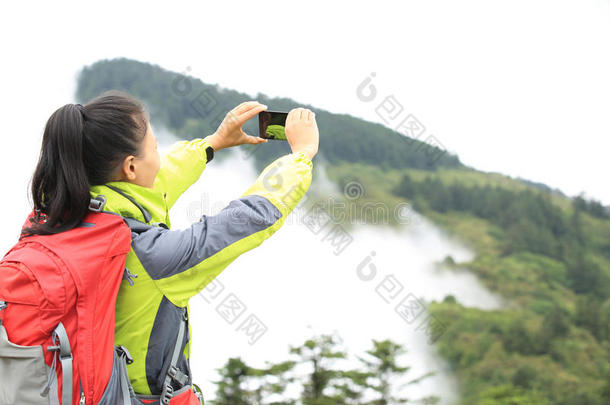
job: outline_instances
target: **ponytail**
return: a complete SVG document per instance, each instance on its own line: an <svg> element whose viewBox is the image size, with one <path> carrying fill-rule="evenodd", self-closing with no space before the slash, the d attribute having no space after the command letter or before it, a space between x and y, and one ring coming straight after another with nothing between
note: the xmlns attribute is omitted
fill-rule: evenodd
<svg viewBox="0 0 610 405"><path fill-rule="evenodd" d="M126 93L118 91L110 91L101 95L84 106L77 104L67 104L55 111L46 123L38 163L33 175L31 185L31 195L36 215L31 220L33 225L22 230L22 235L40 234L45 235L58 233L72 229L80 224L88 212L91 185L102 184L113 180L120 170L121 163L127 155L141 156L141 143L146 133L148 118L146 111L142 103Z"/></svg>

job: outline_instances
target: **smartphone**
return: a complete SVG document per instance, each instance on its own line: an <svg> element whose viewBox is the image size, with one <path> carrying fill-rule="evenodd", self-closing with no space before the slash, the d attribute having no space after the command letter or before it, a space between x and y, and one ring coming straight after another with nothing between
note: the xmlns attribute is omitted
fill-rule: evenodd
<svg viewBox="0 0 610 405"><path fill-rule="evenodd" d="M259 113L259 137L267 139L280 140L288 141L285 132L285 125L288 113L289 112L271 111L263 111Z"/></svg>

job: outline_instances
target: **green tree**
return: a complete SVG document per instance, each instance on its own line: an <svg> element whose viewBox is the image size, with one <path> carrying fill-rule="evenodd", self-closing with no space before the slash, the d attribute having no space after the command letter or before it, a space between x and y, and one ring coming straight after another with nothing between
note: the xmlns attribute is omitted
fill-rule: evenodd
<svg viewBox="0 0 610 405"><path fill-rule="evenodd" d="M344 373L335 367L336 360L343 360L347 358L347 353L337 347L341 342L340 338L335 334L325 334L323 335L314 337L305 341L303 345L290 348L290 353L299 357L296 363L308 365L310 370L304 380L301 398L304 405L321 405L346 404L346 394L343 379Z"/></svg>
<svg viewBox="0 0 610 405"><path fill-rule="evenodd" d="M377 398L365 404L370 405L387 405L392 404L413 402L409 398L402 396L395 396L395 391L400 391L410 385L418 383L428 377L435 374L430 372L419 377L405 381L397 388L394 383L404 378L411 368L410 366L399 366L399 357L407 353L405 348L398 344L386 339L381 341L373 340L373 348L366 351L367 357L357 356L366 369L368 376L364 381L360 379L359 383L363 384L363 388L368 388L375 392ZM439 399L435 397L428 397L423 399L426 403L433 404Z"/></svg>
<svg viewBox="0 0 610 405"><path fill-rule="evenodd" d="M266 404L269 405L296 405L297 399L287 398L286 390L289 384L293 383L296 379L290 375L295 366L295 362L291 361L284 361L276 364L267 362L268 366L264 368L253 370L252 375L254 380L258 386L253 392L254 403L258 405ZM280 395L282 398L276 402L269 399L274 395Z"/></svg>
<svg viewBox="0 0 610 405"><path fill-rule="evenodd" d="M288 385L295 380L288 375L296 364L291 361L286 361L275 364L268 362L266 367L256 368L249 366L240 358L230 358L223 368L217 369L222 379L214 382L217 384L216 399L210 402L214 405L293 405L297 403L295 399L286 398L285 392ZM280 395L281 399L275 402L269 399L275 394Z"/></svg>
<svg viewBox="0 0 610 405"><path fill-rule="evenodd" d="M221 379L214 382L217 386L216 395L216 399L210 402L214 405L252 405L251 398L254 395L246 387L248 379L253 374L253 370L238 357L229 359L224 367L218 369Z"/></svg>

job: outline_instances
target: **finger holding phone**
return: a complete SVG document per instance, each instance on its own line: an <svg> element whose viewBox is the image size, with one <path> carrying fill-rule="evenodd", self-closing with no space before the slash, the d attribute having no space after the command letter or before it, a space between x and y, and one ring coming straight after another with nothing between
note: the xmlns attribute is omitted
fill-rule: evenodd
<svg viewBox="0 0 610 405"><path fill-rule="evenodd" d="M267 106L255 101L248 101L240 104L227 113L225 117L214 134L210 135L205 138L215 151L234 146L245 144L258 144L267 142L267 139L249 135L243 131L242 126L250 119L261 112L266 110Z"/></svg>

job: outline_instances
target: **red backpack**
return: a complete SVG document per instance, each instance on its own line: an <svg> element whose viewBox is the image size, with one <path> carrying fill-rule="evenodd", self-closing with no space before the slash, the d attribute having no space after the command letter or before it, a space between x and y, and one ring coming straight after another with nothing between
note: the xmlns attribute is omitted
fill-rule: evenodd
<svg viewBox="0 0 610 405"><path fill-rule="evenodd" d="M125 260L131 244L130 228L121 216L103 210L106 198L101 195L91 200L88 214L77 228L57 234L22 236L0 261L0 404L63 404L130 404L133 393L127 376L125 363L132 361L125 347L114 347L115 303L120 283L125 273ZM32 211L24 225L28 225L36 212Z"/></svg>

